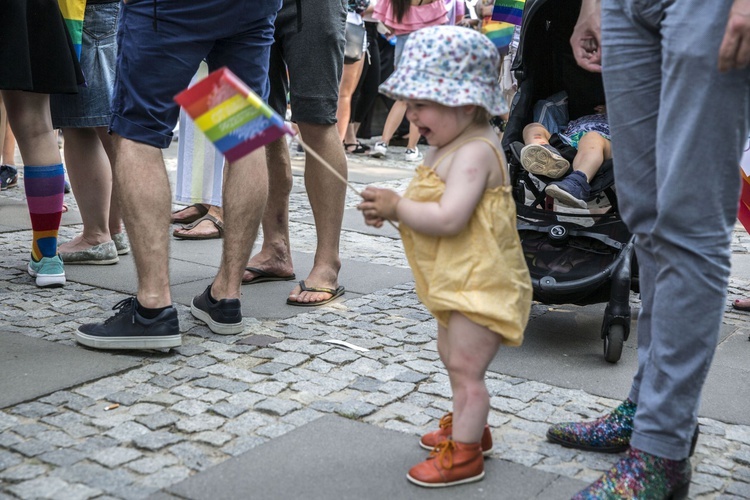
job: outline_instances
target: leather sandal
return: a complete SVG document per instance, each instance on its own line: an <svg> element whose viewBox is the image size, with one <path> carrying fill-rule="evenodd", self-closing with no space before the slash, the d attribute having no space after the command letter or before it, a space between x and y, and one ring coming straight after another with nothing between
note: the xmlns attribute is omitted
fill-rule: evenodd
<svg viewBox="0 0 750 500"><path fill-rule="evenodd" d="M175 238L187 240L195 240L218 239L223 237L223 222L212 215L207 214L202 217L189 224L185 225L178 229L174 230L172 234ZM189 231L197 227L197 226L204 221L211 221L218 231L214 233L206 235L192 235L186 232L180 232L181 230L185 230Z"/></svg>
<svg viewBox="0 0 750 500"><path fill-rule="evenodd" d="M197 203L179 209L173 212L172 213L171 223L186 224L192 223L202 218L207 214L209 209L205 205ZM175 215L186 210L192 208L198 211L199 214L184 218L175 218Z"/></svg>

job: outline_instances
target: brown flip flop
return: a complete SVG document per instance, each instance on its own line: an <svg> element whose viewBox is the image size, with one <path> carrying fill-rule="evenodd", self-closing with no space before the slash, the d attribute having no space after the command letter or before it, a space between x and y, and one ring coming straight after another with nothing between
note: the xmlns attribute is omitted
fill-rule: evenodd
<svg viewBox="0 0 750 500"><path fill-rule="evenodd" d="M320 301L314 302L299 302L295 300L287 299L286 303L289 305L303 307L312 307L324 305L342 296L345 292L345 288L342 286L337 287L336 289L323 287L310 287L306 286L305 281L301 280L299 284L301 291L306 291L328 293L332 295L330 298Z"/></svg>
<svg viewBox="0 0 750 500"><path fill-rule="evenodd" d="M187 240L195 240L218 239L223 237L223 222L210 214L207 214L202 217L189 224L185 225L178 229L174 230L172 234L175 238ZM180 229L189 231L195 228L197 225L206 220L212 222L218 231L216 233L208 235L191 235L187 233L179 233Z"/></svg>

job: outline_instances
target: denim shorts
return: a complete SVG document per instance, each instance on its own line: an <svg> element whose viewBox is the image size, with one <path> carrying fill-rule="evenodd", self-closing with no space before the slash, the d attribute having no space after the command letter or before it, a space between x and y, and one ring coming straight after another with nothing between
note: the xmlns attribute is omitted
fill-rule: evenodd
<svg viewBox="0 0 750 500"><path fill-rule="evenodd" d="M52 121L55 128L107 127L111 118L111 99L115 76L115 67L117 52L116 35L120 9L120 2L90 4L86 6L83 29L80 63L87 85L79 87L78 94L51 94Z"/></svg>
<svg viewBox="0 0 750 500"><path fill-rule="evenodd" d="M202 61L206 59L210 71L226 66L263 99L268 98L268 61L274 33L274 21L281 2L276 0L129 0L122 8L117 37L119 51L112 104L113 114L110 124L110 131L128 139L160 148L168 147L172 139L172 132L179 118L179 108L173 97L187 87Z"/></svg>

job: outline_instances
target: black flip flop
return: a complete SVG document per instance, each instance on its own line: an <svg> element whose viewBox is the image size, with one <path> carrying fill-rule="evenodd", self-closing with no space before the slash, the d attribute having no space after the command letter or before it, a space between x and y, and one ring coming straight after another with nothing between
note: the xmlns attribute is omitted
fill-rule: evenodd
<svg viewBox="0 0 750 500"><path fill-rule="evenodd" d="M296 275L293 273L287 276L281 276L258 268L252 267L246 267L245 269L250 272L256 275L255 277L250 280L246 281L242 280L243 285L263 283L266 282L287 281L291 281L296 279Z"/></svg>
<svg viewBox="0 0 750 500"><path fill-rule="evenodd" d="M299 285L302 291L306 291L328 293L332 295L330 298L320 301L314 302L299 302L295 300L287 299L286 303L289 305L303 307L312 307L324 305L342 296L345 292L345 289L342 285L335 289L323 287L309 287L305 285L305 280L300 280Z"/></svg>

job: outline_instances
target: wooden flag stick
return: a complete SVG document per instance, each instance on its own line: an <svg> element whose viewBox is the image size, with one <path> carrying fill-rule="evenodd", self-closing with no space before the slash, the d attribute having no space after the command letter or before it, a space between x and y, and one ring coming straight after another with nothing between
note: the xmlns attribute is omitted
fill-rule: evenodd
<svg viewBox="0 0 750 500"><path fill-rule="evenodd" d="M310 154L323 165L333 174L360 197L363 195L356 188L331 165L324 159L313 149L310 147L301 139L300 134L296 134L296 138L298 142L303 148L305 152ZM398 230L398 226L393 221L386 219L387 222L397 230Z"/></svg>
<svg viewBox="0 0 750 500"><path fill-rule="evenodd" d="M303 147L305 151L313 156L317 160L322 164L333 174L340 180L348 186L354 192L361 197L361 192L356 189L356 188L332 166L324 159L313 149L306 144L301 138L300 134L296 134L296 138L299 144Z"/></svg>

